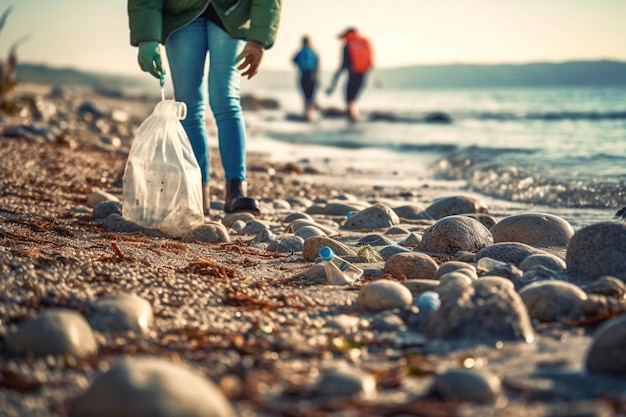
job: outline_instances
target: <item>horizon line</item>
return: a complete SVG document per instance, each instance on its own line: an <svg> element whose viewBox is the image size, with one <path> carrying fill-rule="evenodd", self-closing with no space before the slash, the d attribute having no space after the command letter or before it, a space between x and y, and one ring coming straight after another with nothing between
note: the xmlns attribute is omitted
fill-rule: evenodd
<svg viewBox="0 0 626 417"><path fill-rule="evenodd" d="M549 65L555 65L571 63L579 63L608 62L626 64L626 61L618 58L606 58L594 58L596 59L587 58L560 60L556 61L542 60L522 62L500 62L496 63L488 62L470 62L456 61L437 63L429 63L401 64L392 66L374 67L374 70L390 70L420 67L466 66L487 66L491 67L500 66L520 66L540 64ZM24 62L18 62L16 66L26 65L44 67L49 69L73 71L87 73L96 75L115 76L134 76L132 72L110 71L98 71L85 68L66 65L57 65L46 63L28 61ZM263 72L267 71L278 72L293 72L293 69L268 67L263 69ZM137 69L135 75L140 76L145 73ZM322 72L331 72L336 70L331 69L329 70L322 70Z"/></svg>

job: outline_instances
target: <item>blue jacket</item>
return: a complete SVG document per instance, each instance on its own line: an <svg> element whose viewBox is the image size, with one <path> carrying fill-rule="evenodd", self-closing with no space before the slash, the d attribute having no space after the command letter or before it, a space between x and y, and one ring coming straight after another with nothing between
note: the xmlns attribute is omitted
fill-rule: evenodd
<svg viewBox="0 0 626 417"><path fill-rule="evenodd" d="M313 49L305 45L295 56L292 61L298 66L301 71L316 71L318 66L318 59L317 55Z"/></svg>

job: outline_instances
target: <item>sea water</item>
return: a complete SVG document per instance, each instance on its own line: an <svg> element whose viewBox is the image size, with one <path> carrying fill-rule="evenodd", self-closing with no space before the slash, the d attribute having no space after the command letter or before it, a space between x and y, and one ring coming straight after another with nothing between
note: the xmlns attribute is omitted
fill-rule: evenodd
<svg viewBox="0 0 626 417"><path fill-rule="evenodd" d="M585 87L533 88L495 88L408 90L387 90L367 87L359 100L363 119L354 125L341 118L323 118L313 123L296 122L289 114L301 112L302 103L297 90L256 91L254 95L274 98L279 101L281 110L254 116L250 129L276 141L305 146L323 147L330 156L335 150L349 150L349 163L358 167L394 171L404 176L450 181L463 180L472 191L506 200L565 209L572 208L616 210L626 204L626 87L604 88ZM340 96L328 97L319 92L318 103L322 108L343 107ZM427 120L432 115L439 116L436 122Z"/></svg>

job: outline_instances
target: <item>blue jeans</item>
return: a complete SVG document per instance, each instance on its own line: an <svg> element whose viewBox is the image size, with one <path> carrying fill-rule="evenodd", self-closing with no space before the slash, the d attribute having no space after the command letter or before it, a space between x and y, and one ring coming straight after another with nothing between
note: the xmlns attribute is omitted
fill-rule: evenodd
<svg viewBox="0 0 626 417"><path fill-rule="evenodd" d="M217 25L202 18L198 18L186 26L172 33L165 43L174 90L175 100L184 102L187 107L187 116L182 124L189 138L195 155L201 169L203 183L209 182L209 154L206 127L206 86L205 79L208 79L208 101L217 124L219 149L226 179L246 180L245 129L240 100L240 74L236 67L235 59L243 47L243 41L233 38ZM208 73L204 70L208 51L209 63Z"/></svg>

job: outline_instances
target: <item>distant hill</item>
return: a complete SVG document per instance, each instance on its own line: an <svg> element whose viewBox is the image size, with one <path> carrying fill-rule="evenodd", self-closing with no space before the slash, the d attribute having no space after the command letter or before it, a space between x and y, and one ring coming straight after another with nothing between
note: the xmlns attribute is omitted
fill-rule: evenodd
<svg viewBox="0 0 626 417"><path fill-rule="evenodd" d="M375 70L376 81L381 83L384 88L448 88L471 87L527 87L550 86L626 86L626 62L604 60L600 61L575 61L559 63L541 63L486 65L462 64L415 66ZM103 90L144 90L149 87L154 92L155 80L139 72L137 76L98 74L69 69L61 69L24 63L18 64L16 72L19 82L30 82L60 85L87 86ZM296 72L264 70L250 82L250 89L258 88L271 89L292 89L296 84ZM323 80L330 80L330 73L324 73Z"/></svg>
<svg viewBox="0 0 626 417"><path fill-rule="evenodd" d="M113 93L117 91L128 90L135 90L142 91L150 86L154 87L156 81L150 77L144 75L140 73L136 76L101 74L82 71L69 68L54 68L44 65L23 63L16 66L16 74L18 82L27 83L33 83L66 86L87 87L93 88L102 91L109 91Z"/></svg>
<svg viewBox="0 0 626 417"><path fill-rule="evenodd" d="M626 62L603 60L605 61L575 61L559 63L538 63L494 65L473 65L467 64L449 65L415 66L382 70L378 71L376 76L386 88L413 88L488 87L527 87L550 86L626 86Z"/></svg>

